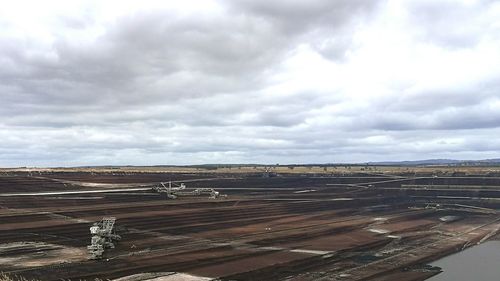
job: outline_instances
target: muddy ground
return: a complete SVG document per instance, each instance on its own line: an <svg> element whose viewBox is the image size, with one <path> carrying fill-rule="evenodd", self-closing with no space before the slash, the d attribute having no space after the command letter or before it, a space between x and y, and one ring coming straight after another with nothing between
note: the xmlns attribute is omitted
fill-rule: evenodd
<svg viewBox="0 0 500 281"><path fill-rule="evenodd" d="M264 179L260 173L166 173L144 172L139 173L55 172L45 171L41 173L15 171L0 175L0 271L13 276L44 280L75 280L112 279L147 273L177 272L210 279L239 280L424 280L440 271L426 266L428 262L486 240L496 235L500 227L500 217L496 211L500 206L500 178L493 174L419 175L398 174L386 175L362 174L280 173ZM116 248L107 251L105 259L97 261L87 259L86 246L90 240L89 226L104 216L117 217L117 231L122 237ZM185 182L188 188L212 187L229 196L224 199L210 199L206 197L187 197L171 200L151 191L150 187L165 181ZM459 219L444 223L441 218L452 215Z"/></svg>

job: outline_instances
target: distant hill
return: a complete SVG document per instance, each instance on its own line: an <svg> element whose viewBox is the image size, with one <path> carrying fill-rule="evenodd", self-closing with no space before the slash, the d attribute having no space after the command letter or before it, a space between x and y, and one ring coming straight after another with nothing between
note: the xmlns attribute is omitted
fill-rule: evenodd
<svg viewBox="0 0 500 281"><path fill-rule="evenodd" d="M368 162L369 165L389 165L406 166L410 166L445 165L469 165L473 166L480 165L500 165L500 158L495 159L473 160L466 160L444 159L429 159L425 160L405 161L392 161L372 162Z"/></svg>

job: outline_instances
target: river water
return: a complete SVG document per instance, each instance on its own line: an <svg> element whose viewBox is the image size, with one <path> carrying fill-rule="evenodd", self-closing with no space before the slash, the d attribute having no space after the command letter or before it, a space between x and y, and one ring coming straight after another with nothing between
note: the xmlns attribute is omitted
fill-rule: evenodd
<svg viewBox="0 0 500 281"><path fill-rule="evenodd" d="M425 281L500 281L500 241L489 241L482 244L467 249L463 251L441 259L431 264L434 266L438 266L442 268L443 272Z"/></svg>

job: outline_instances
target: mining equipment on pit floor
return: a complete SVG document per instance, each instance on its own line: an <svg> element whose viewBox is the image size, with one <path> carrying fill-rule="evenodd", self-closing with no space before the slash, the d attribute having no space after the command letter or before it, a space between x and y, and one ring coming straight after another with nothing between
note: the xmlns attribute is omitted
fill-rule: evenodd
<svg viewBox="0 0 500 281"><path fill-rule="evenodd" d="M265 166L265 167L258 170L261 170L263 172L262 175L263 179L264 178L274 177L278 175L277 174L275 171L276 166Z"/></svg>
<svg viewBox="0 0 500 281"><path fill-rule="evenodd" d="M180 196L194 196L209 195L209 198L214 199L221 198L225 198L228 196L217 191L212 188L199 188L189 191L186 190L186 185L183 183L177 185L169 181L167 186L163 181L158 185L153 187L152 190L156 192L161 194L165 194L169 199L176 199Z"/></svg>
<svg viewBox="0 0 500 281"><path fill-rule="evenodd" d="M115 217L104 217L100 222L96 222L90 227L91 239L91 245L88 245L87 247L89 254L89 259L99 259L103 258L104 253L105 249L111 249L115 247L114 242L120 240L122 236L116 235L114 226L116 219Z"/></svg>

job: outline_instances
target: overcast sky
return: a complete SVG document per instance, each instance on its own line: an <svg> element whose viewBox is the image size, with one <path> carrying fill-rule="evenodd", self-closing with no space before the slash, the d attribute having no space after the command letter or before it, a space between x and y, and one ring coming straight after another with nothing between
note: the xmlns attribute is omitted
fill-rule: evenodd
<svg viewBox="0 0 500 281"><path fill-rule="evenodd" d="M0 1L0 166L57 166L123 164L141 165L219 163L322 163L439 158L475 159L500 157L500 1L434 0L289 0L75 1L17 1Z"/></svg>

